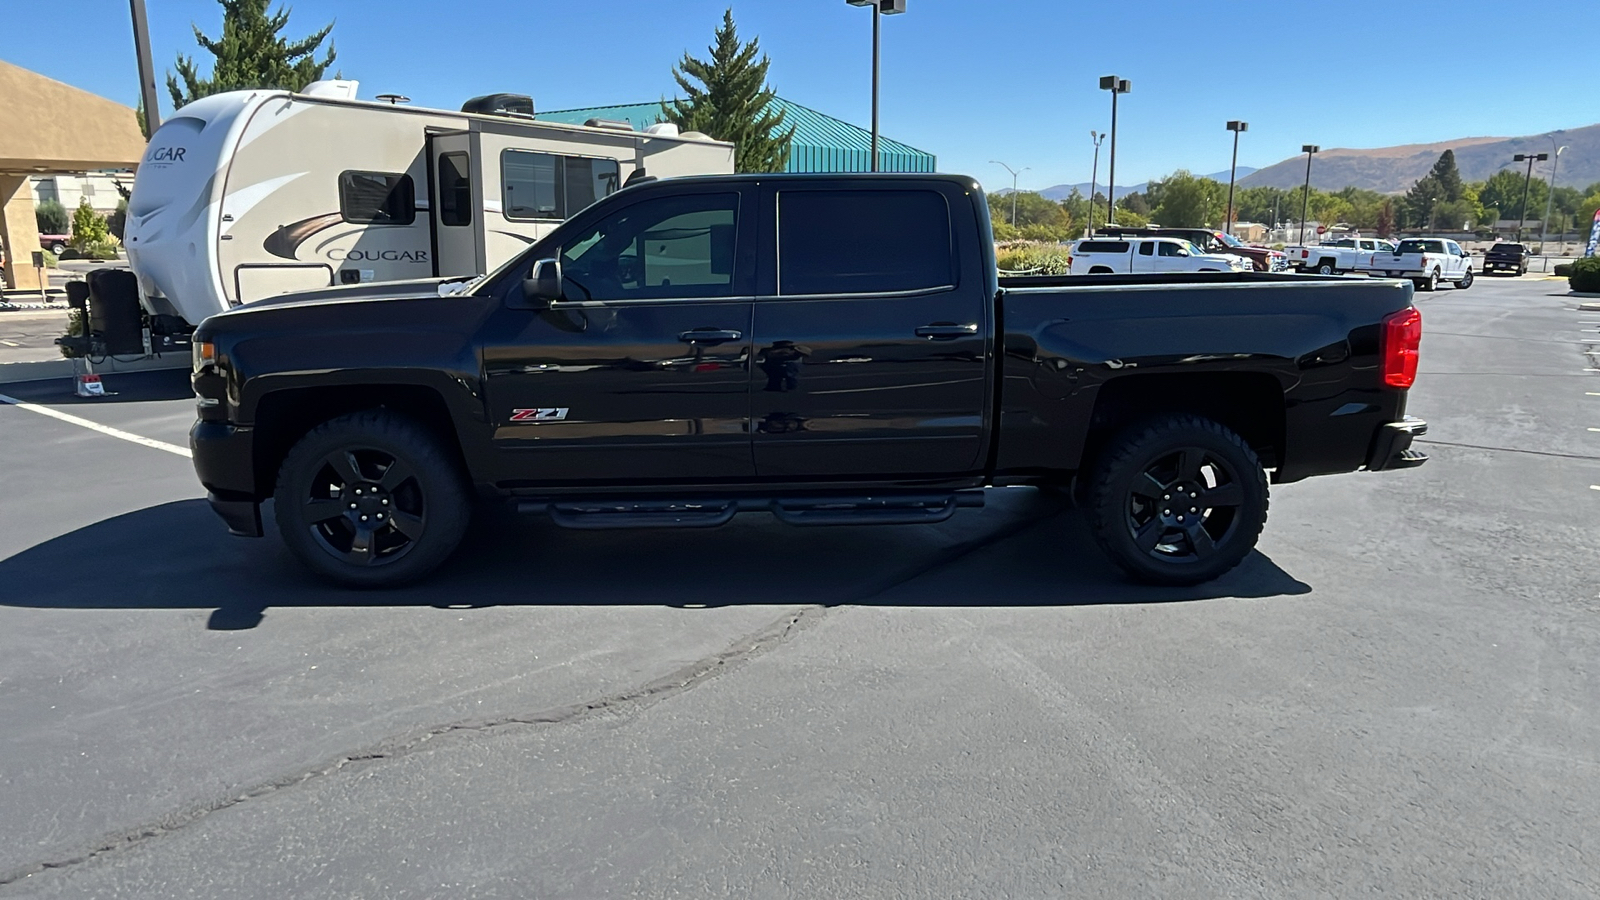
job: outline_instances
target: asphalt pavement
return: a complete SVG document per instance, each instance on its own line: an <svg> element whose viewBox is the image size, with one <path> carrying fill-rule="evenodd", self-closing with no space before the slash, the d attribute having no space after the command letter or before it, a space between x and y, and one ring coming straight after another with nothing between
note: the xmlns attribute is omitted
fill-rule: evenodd
<svg viewBox="0 0 1600 900"><path fill-rule="evenodd" d="M935 526L795 530L752 515L718 531L572 532L506 515L485 515L440 576L400 592L354 593L324 587L295 568L276 539L231 539L207 508L183 455L0 404L0 862L0 897L1348 897L1594 897L1600 891L1600 438L1600 312L1583 311L1560 282L1480 278L1471 290L1419 295L1426 336L1411 411L1430 420L1427 466L1399 473L1356 473L1276 487L1262 544L1240 569L1201 589L1153 589L1129 584L1096 554L1079 513L1029 489L996 491L988 507ZM65 382L0 385L0 393L181 450L193 410L183 372L115 375L109 400L75 401Z"/></svg>

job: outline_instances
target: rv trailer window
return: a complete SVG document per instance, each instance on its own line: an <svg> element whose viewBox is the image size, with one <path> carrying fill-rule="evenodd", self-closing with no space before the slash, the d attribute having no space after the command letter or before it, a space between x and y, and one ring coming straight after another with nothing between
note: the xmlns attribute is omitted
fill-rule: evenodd
<svg viewBox="0 0 1600 900"><path fill-rule="evenodd" d="M414 184L409 175L358 171L344 171L339 178L340 211L345 222L359 224L408 225L414 223L415 213Z"/></svg>
<svg viewBox="0 0 1600 900"><path fill-rule="evenodd" d="M617 160L582 157L571 157L509 149L502 153L502 176L505 216L512 219L566 219L596 201L616 191L619 186L620 172Z"/></svg>
<svg viewBox="0 0 1600 900"><path fill-rule="evenodd" d="M466 153L453 152L440 155L437 174L439 189L439 222L447 226L466 226L472 223L472 200L468 158Z"/></svg>

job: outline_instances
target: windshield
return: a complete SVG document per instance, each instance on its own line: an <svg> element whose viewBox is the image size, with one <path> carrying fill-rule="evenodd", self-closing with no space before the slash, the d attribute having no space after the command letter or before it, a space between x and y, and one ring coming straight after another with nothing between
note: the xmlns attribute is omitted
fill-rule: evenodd
<svg viewBox="0 0 1600 900"><path fill-rule="evenodd" d="M1186 240L1178 239L1181 248L1187 251L1191 256L1208 255L1206 251L1202 249L1193 242Z"/></svg>
<svg viewBox="0 0 1600 900"><path fill-rule="evenodd" d="M1216 239L1226 246L1233 248L1242 248L1247 246L1246 244L1233 235L1222 232L1215 235Z"/></svg>

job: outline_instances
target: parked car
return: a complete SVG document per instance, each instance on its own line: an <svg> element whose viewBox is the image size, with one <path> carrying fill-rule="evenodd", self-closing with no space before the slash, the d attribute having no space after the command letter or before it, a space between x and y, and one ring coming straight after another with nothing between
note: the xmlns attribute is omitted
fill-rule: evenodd
<svg viewBox="0 0 1600 900"><path fill-rule="evenodd" d="M1208 228L1192 228L1157 226L1121 226L1108 225L1095 228L1096 235L1123 238L1168 237L1188 240L1207 254L1240 256L1250 260L1255 271L1278 272L1288 269L1288 260L1284 253L1267 247L1251 245L1225 232Z"/></svg>
<svg viewBox="0 0 1600 900"><path fill-rule="evenodd" d="M1190 241L1181 238L1163 237L1134 240L1115 238L1088 238L1077 241L1072 246L1069 270L1070 274L1140 274L1186 272L1228 272L1253 271L1253 265L1246 257L1206 253Z"/></svg>
<svg viewBox="0 0 1600 900"><path fill-rule="evenodd" d="M69 247L70 235L50 234L40 234L40 246L58 257Z"/></svg>
<svg viewBox="0 0 1600 900"><path fill-rule="evenodd" d="M1474 280L1470 254L1455 241L1441 238L1402 239L1394 251L1375 253L1369 263L1358 268L1365 274L1410 279L1420 291L1434 291L1441 281L1451 282L1459 289L1469 288Z"/></svg>
<svg viewBox="0 0 1600 900"><path fill-rule="evenodd" d="M498 498L572 528L716 526L756 510L793 525L933 524L982 503L991 485L1062 485L1083 499L1097 544L1135 578L1168 585L1204 582L1237 565L1255 544L1266 519L1268 485L1346 471L1408 468L1427 461L1409 446L1426 424L1405 415L1422 329L1409 284L1375 280L1324 281L1261 273L998 277L985 197L975 180L957 175L692 175L634 184L587 207L497 270L465 284L447 279L345 286L264 299L206 318L195 333L193 378L199 418L189 434L195 468L212 506L236 535L261 536L260 505L271 497L283 542L312 571L358 587L408 585L440 564L461 540L476 498Z"/></svg>
<svg viewBox="0 0 1600 900"><path fill-rule="evenodd" d="M1397 245L1389 240L1370 238L1344 238L1312 246L1291 246L1285 248L1289 263L1296 271L1330 275L1356 271L1369 264L1375 253L1392 253Z"/></svg>
<svg viewBox="0 0 1600 900"><path fill-rule="evenodd" d="M1532 254L1524 244L1512 242L1496 242L1485 251L1483 262L1483 274L1508 273L1515 275L1525 275L1528 271L1529 259Z"/></svg>

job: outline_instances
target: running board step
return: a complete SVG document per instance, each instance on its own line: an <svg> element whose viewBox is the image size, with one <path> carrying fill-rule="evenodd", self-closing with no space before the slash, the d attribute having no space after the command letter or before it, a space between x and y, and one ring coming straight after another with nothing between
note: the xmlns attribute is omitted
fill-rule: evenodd
<svg viewBox="0 0 1600 900"><path fill-rule="evenodd" d="M836 495L702 499L638 500L606 499L575 501L518 501L517 510L522 513L547 513L558 526L588 530L631 528L704 528L725 525L739 512L767 511L784 523L797 526L846 525L931 524L947 520L960 508L979 508L985 504L984 491L975 489L941 493Z"/></svg>

